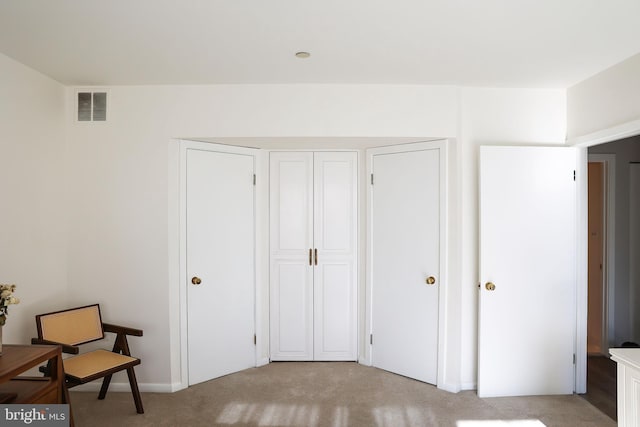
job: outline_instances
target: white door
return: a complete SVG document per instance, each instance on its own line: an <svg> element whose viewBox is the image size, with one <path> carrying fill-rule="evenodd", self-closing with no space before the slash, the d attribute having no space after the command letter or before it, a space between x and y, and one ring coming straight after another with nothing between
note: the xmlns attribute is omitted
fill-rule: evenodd
<svg viewBox="0 0 640 427"><path fill-rule="evenodd" d="M314 154L314 331L314 360L356 360L357 348L357 300L356 296L357 256L357 152L323 152Z"/></svg>
<svg viewBox="0 0 640 427"><path fill-rule="evenodd" d="M254 327L254 188L253 183L254 155L209 151L198 149L186 149L186 252L189 384L194 384L255 366Z"/></svg>
<svg viewBox="0 0 640 427"><path fill-rule="evenodd" d="M271 301L271 360L356 360L357 280L356 260L357 254L357 154L353 152L273 152L270 157Z"/></svg>
<svg viewBox="0 0 640 427"><path fill-rule="evenodd" d="M554 394L571 394L574 389L574 356L576 321L575 297L576 287L576 184L575 180L576 152L572 147L480 147L480 255L478 393L479 397Z"/></svg>
<svg viewBox="0 0 640 427"><path fill-rule="evenodd" d="M432 384L437 384L438 360L439 292L443 284L441 278L441 245L443 225L444 169L443 144L438 142L417 144L369 150L372 178L370 206L370 251L370 276L372 304L371 330L372 334L372 362L373 366Z"/></svg>
<svg viewBox="0 0 640 427"><path fill-rule="evenodd" d="M313 360L313 170L313 152L278 152L270 154L270 231L271 262L270 275L270 318L271 360Z"/></svg>

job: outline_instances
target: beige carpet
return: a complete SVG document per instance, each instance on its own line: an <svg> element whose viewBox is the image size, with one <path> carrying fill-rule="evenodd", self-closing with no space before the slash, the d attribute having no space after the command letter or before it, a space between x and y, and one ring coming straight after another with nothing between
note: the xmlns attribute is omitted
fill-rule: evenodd
<svg viewBox="0 0 640 427"><path fill-rule="evenodd" d="M97 393L71 392L72 405L77 427L121 426L264 426L268 427L315 426L343 427L348 426L397 427L422 426L473 427L567 427L616 426L615 422L578 396L552 396L479 399L474 391L469 391L453 394L439 390L433 386L373 368L345 362L281 362L245 371L203 383L173 394L143 393L145 415L136 414L131 394L110 392L104 401L97 400Z"/></svg>

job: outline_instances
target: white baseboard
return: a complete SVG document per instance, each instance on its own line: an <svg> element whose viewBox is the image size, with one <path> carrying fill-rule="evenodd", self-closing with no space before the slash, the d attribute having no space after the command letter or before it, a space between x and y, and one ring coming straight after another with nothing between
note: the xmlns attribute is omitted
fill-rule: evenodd
<svg viewBox="0 0 640 427"><path fill-rule="evenodd" d="M269 357L265 357L265 358L258 359L256 362L256 367L259 367L264 366L270 363L270 361Z"/></svg>
<svg viewBox="0 0 640 427"><path fill-rule="evenodd" d="M170 385L171 392L175 392L188 388L188 384L180 382L175 382Z"/></svg>
<svg viewBox="0 0 640 427"><path fill-rule="evenodd" d="M363 356L358 359L358 363L367 366L371 366L371 363L370 359Z"/></svg>
<svg viewBox="0 0 640 427"><path fill-rule="evenodd" d="M461 389L460 384L458 383L446 383L444 384L439 384L438 383L437 388L451 393L458 393Z"/></svg>
<svg viewBox="0 0 640 427"><path fill-rule="evenodd" d="M477 386L475 382L468 382L466 383L461 383L461 390L476 390L477 388Z"/></svg>

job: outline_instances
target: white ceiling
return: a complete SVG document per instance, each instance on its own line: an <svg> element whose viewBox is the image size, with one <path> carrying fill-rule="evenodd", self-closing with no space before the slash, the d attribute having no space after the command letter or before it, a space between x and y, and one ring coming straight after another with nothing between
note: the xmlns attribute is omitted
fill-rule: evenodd
<svg viewBox="0 0 640 427"><path fill-rule="evenodd" d="M0 0L0 52L67 85L262 83L326 83L449 84L469 86L566 88L608 67L640 52L640 0L107 0ZM303 60L293 57L296 51L309 51L313 56Z"/></svg>

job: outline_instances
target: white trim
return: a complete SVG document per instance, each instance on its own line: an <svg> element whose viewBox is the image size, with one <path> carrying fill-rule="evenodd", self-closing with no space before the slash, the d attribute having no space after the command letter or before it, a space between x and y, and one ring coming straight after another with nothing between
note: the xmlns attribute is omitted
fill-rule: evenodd
<svg viewBox="0 0 640 427"><path fill-rule="evenodd" d="M602 354L608 355L614 335L614 307L615 283L615 166L616 154L588 154L588 162L593 162L602 163L604 168L603 172L604 176L604 220L605 226L603 240L604 249L603 276L605 293L603 300L603 319L604 323L603 334L603 341L601 350Z"/></svg>
<svg viewBox="0 0 640 427"><path fill-rule="evenodd" d="M365 150L365 176L364 183L365 187L364 191L366 201L365 236L366 242L365 249L366 257L364 262L365 268L365 312L364 317L365 321L364 336L364 353L360 355L360 363L367 366L373 366L371 338L372 334L372 297L371 274L371 261L373 258L372 245L372 241L371 237L373 232L372 221L372 200L371 193L372 191L370 178L373 170L373 159L372 150L380 150L375 148Z"/></svg>
<svg viewBox="0 0 640 427"><path fill-rule="evenodd" d="M193 149L233 154L239 154L252 156L254 160L254 172L258 177L259 164L258 149L186 140L180 140L180 182L179 191L180 205L179 216L180 238L180 273L179 282L180 290L179 294L180 302L180 343L181 377L180 387L185 388L189 386L188 377L188 336L187 313L187 291L186 262L186 169L187 150ZM258 298L259 292L257 287L261 282L258 267L258 243L256 239L259 223L257 214L258 184L254 189L254 329L256 336L256 343L254 355L255 366L258 366L258 357L260 345L263 339L260 328L261 322L257 315L262 313Z"/></svg>
<svg viewBox="0 0 640 427"><path fill-rule="evenodd" d="M588 255L587 244L588 240L587 195L587 159L586 148L577 148L576 149L576 239L575 306L576 326L575 335L574 354L576 359L574 369L574 393L586 393L587 356L587 326L588 288L587 265Z"/></svg>
<svg viewBox="0 0 640 427"><path fill-rule="evenodd" d="M464 382L460 384L460 390L463 391L473 390L477 390L477 384L474 382Z"/></svg>
<svg viewBox="0 0 640 427"><path fill-rule="evenodd" d="M586 148L634 136L640 135L640 119L628 122L581 136L567 139L567 145L579 147L586 151ZM577 346L576 381L576 393L586 393L586 357L587 353L586 342L586 326L587 318L586 299L578 301L577 322L585 325L582 329L578 329L576 342ZM587 218L587 184L583 183L583 191L578 193L580 210L577 217ZM578 236L580 253L585 253L587 248L586 221L585 226ZM586 257L578 262L578 273L586 274L587 268L587 261ZM582 282L578 282L578 292L587 295L587 279ZM613 314L613 298L609 299L609 328L614 324L611 318ZM587 157L585 153L581 162L579 162L578 167L586 168ZM608 183L608 188L615 183L614 179ZM613 333L609 331L609 339L612 338ZM615 256L615 251L611 251L611 256ZM608 279L612 277L613 272L608 275ZM610 236L616 236L613 232ZM610 283L616 283L613 279ZM613 241L611 248L614 248ZM614 194L613 190L610 194Z"/></svg>
<svg viewBox="0 0 640 427"><path fill-rule="evenodd" d="M269 250L268 205L269 201L268 154L263 150L256 150L255 165L256 184L255 189L254 217L255 221L255 267L256 271L255 278L255 321L256 344L255 348L256 366L262 366L270 363L269 356L270 352L269 345L270 340L269 331ZM266 306L262 303L266 291ZM266 332L264 328L265 325L263 321L266 314Z"/></svg>
<svg viewBox="0 0 640 427"><path fill-rule="evenodd" d="M362 353L358 359L357 363L361 364L365 366L371 366L371 361L370 354L367 354L366 356L363 354ZM369 345L366 346L369 347ZM365 334L366 336L366 331Z"/></svg>
<svg viewBox="0 0 640 427"><path fill-rule="evenodd" d="M460 390L460 384L456 382L448 382L446 377L448 358L448 288L450 284L447 276L448 256L448 148L447 140L429 141L373 148L366 151L366 176L369 181L372 172L373 156L388 153L397 153L428 149L440 149L440 178L442 185L440 195L440 261L438 331L438 347L437 388L456 393ZM363 364L372 365L372 349L368 339L369 335L372 334L372 288L371 277L372 255L371 241L372 231L372 210L371 195L372 187L368 180L366 221L367 226L366 269L366 322L367 356L361 358Z"/></svg>
<svg viewBox="0 0 640 427"><path fill-rule="evenodd" d="M356 361L361 364L370 366L370 363L366 363L368 346L364 343L368 342L366 338L366 312L366 284L365 280L367 273L367 251L366 214L367 210L366 205L367 201L366 158L365 150L357 150L357 186L356 190L357 198L357 230L356 234L357 256L357 316L356 325L357 331L356 338L357 342L356 355Z"/></svg>
<svg viewBox="0 0 640 427"><path fill-rule="evenodd" d="M581 136L567 139L567 144L572 146L583 147L588 147L598 145L609 142L615 141L629 137L635 136L640 134L640 119L639 119L605 129Z"/></svg>
<svg viewBox="0 0 640 427"><path fill-rule="evenodd" d="M438 325L439 323L438 340L438 372L437 387L450 392L456 393L460 391L459 377L455 375L456 383L449 382L446 374L449 370L450 358L448 354L448 321L449 287L451 286L448 275L449 257L449 232L448 234L449 226L448 222L449 214L449 201L448 197L449 191L449 154L447 140L428 144L438 144L440 151L440 178L442 185L440 191L440 217L441 221L440 228L440 263L439 314Z"/></svg>
<svg viewBox="0 0 640 427"><path fill-rule="evenodd" d="M640 164L632 159L628 164L628 177L629 191L628 196L629 215L628 234L629 236L628 251L630 263L629 268L629 294L630 308L629 312L630 316L630 341L636 341L640 335L640 314L637 309L640 291L636 288L640 274L637 263L638 255L640 255L638 237L639 234L637 214L640 209L640 201L638 197L638 188L637 184L640 179ZM633 379L637 384L639 378ZM637 416L637 419L640 423L640 416ZM636 408L634 414L638 413Z"/></svg>

